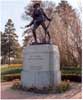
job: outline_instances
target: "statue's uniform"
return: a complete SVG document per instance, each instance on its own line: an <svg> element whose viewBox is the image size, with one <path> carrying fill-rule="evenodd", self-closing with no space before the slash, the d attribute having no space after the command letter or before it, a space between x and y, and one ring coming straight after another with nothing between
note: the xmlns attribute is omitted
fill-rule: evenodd
<svg viewBox="0 0 83 100"><path fill-rule="evenodd" d="M43 23L46 19L49 20L49 19L45 14L42 8L38 8L40 9L34 9L33 16L32 14L33 20L33 30L36 30L39 25L43 25L42 26L46 31L46 26L42 24L45 24Z"/></svg>
<svg viewBox="0 0 83 100"><path fill-rule="evenodd" d="M48 31L47 32L47 28L44 22L45 22L46 19L50 21L51 20L47 17L42 8L39 7L39 8L34 9L32 16L33 18L32 22L27 26L31 26L33 24L32 30L35 41L37 42L36 33L35 32L39 25L41 25L43 28L45 32L45 38L47 33L48 37L49 37L49 42L50 40L50 35Z"/></svg>

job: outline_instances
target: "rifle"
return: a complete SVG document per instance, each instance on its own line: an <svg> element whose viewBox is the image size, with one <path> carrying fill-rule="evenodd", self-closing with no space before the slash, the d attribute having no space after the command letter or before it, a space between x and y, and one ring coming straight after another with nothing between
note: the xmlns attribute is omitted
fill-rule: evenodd
<svg viewBox="0 0 83 100"><path fill-rule="evenodd" d="M49 27L51 22L53 18L52 18L50 22L49 20L48 26L47 24L46 29L48 29L48 27Z"/></svg>
<svg viewBox="0 0 83 100"><path fill-rule="evenodd" d="M53 9L51 16L51 22L50 20L46 28L47 30L49 28L50 24L53 19L54 13L55 11Z"/></svg>

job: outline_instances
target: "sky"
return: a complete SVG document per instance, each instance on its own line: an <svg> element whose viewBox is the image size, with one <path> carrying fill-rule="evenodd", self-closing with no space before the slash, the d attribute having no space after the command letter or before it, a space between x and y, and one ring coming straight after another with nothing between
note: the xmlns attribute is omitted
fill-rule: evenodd
<svg viewBox="0 0 83 100"><path fill-rule="evenodd" d="M1 16L0 21L0 31L4 32L4 28L6 27L4 27L10 17L14 23L15 29L16 27L16 32L18 36L18 39L21 46L23 42L23 40L22 42L23 38L22 36L23 32L23 30L19 27L25 27L23 26L27 25L28 21L26 21L22 19L22 15L24 12L24 7L31 1L29 0L0 0L0 18ZM79 10L81 5L81 4L80 0L66 0L68 1L71 6L72 4L72 7ZM56 3L56 5L61 1L59 0L50 0L48 1L52 1Z"/></svg>

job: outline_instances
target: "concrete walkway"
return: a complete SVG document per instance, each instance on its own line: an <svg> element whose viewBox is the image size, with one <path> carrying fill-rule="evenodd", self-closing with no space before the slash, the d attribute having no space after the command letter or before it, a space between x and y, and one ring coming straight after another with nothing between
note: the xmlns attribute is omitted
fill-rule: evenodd
<svg viewBox="0 0 83 100"><path fill-rule="evenodd" d="M82 95L81 88L81 84L79 83L72 83L72 89L68 91L64 92L66 93L58 94L39 94L28 92L17 90L12 90L10 87L12 86L12 82L4 82L6 83L1 83L1 98L4 99L81 99Z"/></svg>

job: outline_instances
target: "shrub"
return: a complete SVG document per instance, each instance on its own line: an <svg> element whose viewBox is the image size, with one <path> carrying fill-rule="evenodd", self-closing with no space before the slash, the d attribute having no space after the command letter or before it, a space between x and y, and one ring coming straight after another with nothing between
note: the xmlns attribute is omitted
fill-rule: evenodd
<svg viewBox="0 0 83 100"><path fill-rule="evenodd" d="M65 74L70 75L68 74L73 75L80 75L81 77L82 69L81 68L73 67L63 67L61 70L63 76Z"/></svg>
<svg viewBox="0 0 83 100"><path fill-rule="evenodd" d="M22 68L20 67L9 67L5 66L7 67L2 67L1 70L1 81L10 81L17 78L20 79L20 74L22 70Z"/></svg>
<svg viewBox="0 0 83 100"><path fill-rule="evenodd" d="M54 87L52 86L46 87L42 87L44 88L39 89L33 86L29 88L25 87L22 86L20 82L21 81L17 79L13 81L13 84L11 88L14 89L20 89L26 91L37 93L45 94L54 93L62 93L68 90L69 88L70 90L70 81L68 80L69 81L64 81L62 82L58 85Z"/></svg>
<svg viewBox="0 0 83 100"><path fill-rule="evenodd" d="M2 75L10 74L14 74L21 73L21 70L23 69L19 68L8 68L10 69L6 68L8 69L2 71L1 74Z"/></svg>
<svg viewBox="0 0 83 100"><path fill-rule="evenodd" d="M20 74L6 74L8 75L3 75L1 76L1 80L8 81L10 81L16 79L20 79Z"/></svg>
<svg viewBox="0 0 83 100"><path fill-rule="evenodd" d="M70 87L70 81L68 80L69 81L64 81L58 85L56 87L56 93L62 93L69 89Z"/></svg>
<svg viewBox="0 0 83 100"><path fill-rule="evenodd" d="M11 88L14 89L20 89L21 87L21 83L19 79L15 79L14 81L13 79L13 84Z"/></svg>
<svg viewBox="0 0 83 100"><path fill-rule="evenodd" d="M61 68L61 74L62 80L67 79L65 80L70 80L76 82L81 82L82 80L82 68L80 67L65 67Z"/></svg>

